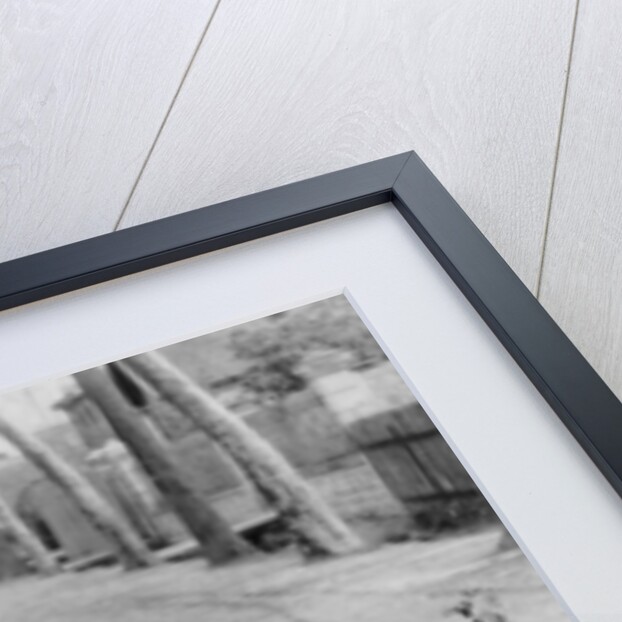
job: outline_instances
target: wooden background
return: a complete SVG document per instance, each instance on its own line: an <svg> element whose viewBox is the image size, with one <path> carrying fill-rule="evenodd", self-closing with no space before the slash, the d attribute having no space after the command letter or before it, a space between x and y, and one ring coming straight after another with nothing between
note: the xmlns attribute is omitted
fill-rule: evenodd
<svg viewBox="0 0 622 622"><path fill-rule="evenodd" d="M415 149L621 398L622 394L622 125L622 4L613 0L320 0L181 0L128 0L124 2L7 0L0 7L0 261L405 150Z"/></svg>

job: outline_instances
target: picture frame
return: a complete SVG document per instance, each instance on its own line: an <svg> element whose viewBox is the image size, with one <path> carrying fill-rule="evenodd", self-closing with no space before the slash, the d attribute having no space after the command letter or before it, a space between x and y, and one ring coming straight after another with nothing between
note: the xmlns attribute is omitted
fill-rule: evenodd
<svg viewBox="0 0 622 622"><path fill-rule="evenodd" d="M622 404L414 151L412 151L324 175L56 248L0 264L0 307L2 311L192 257L233 246L384 203L392 203L409 227L414 231L615 490L622 497Z"/></svg>

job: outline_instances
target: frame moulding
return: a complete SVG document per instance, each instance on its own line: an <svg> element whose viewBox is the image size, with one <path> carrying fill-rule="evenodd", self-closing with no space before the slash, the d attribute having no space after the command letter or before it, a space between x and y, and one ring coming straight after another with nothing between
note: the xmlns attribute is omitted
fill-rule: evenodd
<svg viewBox="0 0 622 622"><path fill-rule="evenodd" d="M416 154L408 152L268 190L20 258L0 264L0 311L127 275L391 201L408 224L412 228L621 497L622 492L622 404L550 316Z"/></svg>

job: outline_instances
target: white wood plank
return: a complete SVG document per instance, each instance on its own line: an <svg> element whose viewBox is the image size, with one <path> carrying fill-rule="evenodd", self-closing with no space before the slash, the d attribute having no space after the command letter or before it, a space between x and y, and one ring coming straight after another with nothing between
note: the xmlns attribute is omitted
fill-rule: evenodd
<svg viewBox="0 0 622 622"><path fill-rule="evenodd" d="M622 399L622 126L620 120L622 105L622 48L619 41L622 28L622 4L613 0L596 2L581 2L569 81L566 109L542 278L541 299L544 305L616 393Z"/></svg>
<svg viewBox="0 0 622 622"><path fill-rule="evenodd" d="M267 1L223 0L121 223L127 226L409 149L415 148L527 283L533 287L537 275L573 19L573 0L513 2L493 0L481 2L387 0L305 1Z"/></svg>
<svg viewBox="0 0 622 622"><path fill-rule="evenodd" d="M187 0L182 3L147 0L126 0L122 2L104 2L93 0L46 2L10 0L0 3L0 261L112 230L120 214L210 16L216 0Z"/></svg>

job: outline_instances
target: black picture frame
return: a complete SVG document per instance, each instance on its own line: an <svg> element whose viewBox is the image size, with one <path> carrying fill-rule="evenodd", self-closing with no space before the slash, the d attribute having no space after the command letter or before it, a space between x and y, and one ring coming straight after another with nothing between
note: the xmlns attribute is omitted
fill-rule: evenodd
<svg viewBox="0 0 622 622"><path fill-rule="evenodd" d="M409 226L416 233L618 493L622 497L622 404L442 185L413 151L368 163L49 250L0 264L0 311L162 265L391 201Z"/></svg>

